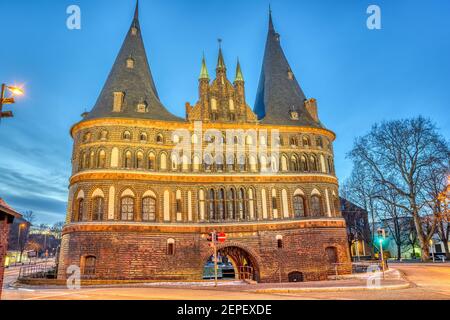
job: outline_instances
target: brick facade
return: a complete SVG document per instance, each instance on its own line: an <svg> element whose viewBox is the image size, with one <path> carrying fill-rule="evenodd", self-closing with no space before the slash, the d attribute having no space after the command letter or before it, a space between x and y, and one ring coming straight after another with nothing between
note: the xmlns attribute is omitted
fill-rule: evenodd
<svg viewBox="0 0 450 320"><path fill-rule="evenodd" d="M9 229L9 225L8 221L6 217L0 217L0 299L3 286L3 282L5 259L6 254L7 250L8 242Z"/></svg>
<svg viewBox="0 0 450 320"><path fill-rule="evenodd" d="M290 222L282 224L272 224L223 226L158 227L153 228L145 225L106 225L102 224L83 226L74 225L66 228L62 241L61 257L63 262L59 271L60 278L64 278L67 267L71 265L82 265L85 256L95 256L97 265L95 274L88 277L94 279L137 279L150 280L161 279L202 280L203 267L212 252L205 235L210 227L226 232L228 236L227 242L218 246L219 251L224 248L237 248L250 258L249 265L255 270L254 279L261 282L271 282L288 281L288 275L293 272L302 272L305 281L322 280L334 269L327 255L327 248L335 248L337 252L336 263L348 262L349 257L346 233L341 219L335 220ZM174 254L168 254L168 239L174 240ZM281 235L282 248L277 247Z"/></svg>
<svg viewBox="0 0 450 320"><path fill-rule="evenodd" d="M5 258L8 248L8 242L9 236L10 226L13 222L15 218L21 218L22 216L11 208L1 197L0 199L0 300L1 298L1 294L3 286L4 267L5 263Z"/></svg>

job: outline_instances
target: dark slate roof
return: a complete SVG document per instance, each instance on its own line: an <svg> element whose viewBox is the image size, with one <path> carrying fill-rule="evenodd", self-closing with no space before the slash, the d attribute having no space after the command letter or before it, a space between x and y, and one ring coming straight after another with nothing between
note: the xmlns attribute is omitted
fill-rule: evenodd
<svg viewBox="0 0 450 320"><path fill-rule="evenodd" d="M169 121L186 121L177 117L169 112L160 101L158 95L152 76L143 42L138 15L138 4L137 4L133 21L128 32L123 44L105 84L92 111L88 113L84 120L109 117L122 118L134 118L149 119ZM125 92L123 107L121 112L113 112L113 92ZM148 107L148 112L142 113L137 112L137 105L144 101ZM134 68L127 68L126 61L131 57L134 61ZM133 27L137 29L137 33L133 36L132 31Z"/></svg>
<svg viewBox="0 0 450 320"><path fill-rule="evenodd" d="M288 76L288 72L292 70L281 47L279 34L277 34L274 28L271 13L269 19L269 28L260 80L255 103L254 111L263 124L303 126L312 127L323 127L320 123L315 122L307 111L304 105L306 97L295 77L291 80ZM291 119L290 111L294 109L299 115L299 120L295 120Z"/></svg>

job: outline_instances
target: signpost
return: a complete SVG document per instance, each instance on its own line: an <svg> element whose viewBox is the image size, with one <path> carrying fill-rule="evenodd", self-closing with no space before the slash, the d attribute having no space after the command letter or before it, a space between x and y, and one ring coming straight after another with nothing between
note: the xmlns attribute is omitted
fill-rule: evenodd
<svg viewBox="0 0 450 320"><path fill-rule="evenodd" d="M215 277L214 275L215 281L215 287L217 287L218 281L218 257L217 246L217 242L224 243L226 240L226 234L223 232L218 232L215 230L209 234L207 240L212 242L212 244L214 251L214 271Z"/></svg>

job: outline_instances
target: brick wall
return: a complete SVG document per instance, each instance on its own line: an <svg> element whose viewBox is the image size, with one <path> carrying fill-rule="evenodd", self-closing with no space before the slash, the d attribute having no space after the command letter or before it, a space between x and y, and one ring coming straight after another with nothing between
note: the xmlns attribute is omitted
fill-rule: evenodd
<svg viewBox="0 0 450 320"><path fill-rule="evenodd" d="M4 268L5 262L5 258L7 250L8 245L9 225L7 220L6 217L1 217L0 215L0 298L2 297L1 296L3 285Z"/></svg>
<svg viewBox="0 0 450 320"><path fill-rule="evenodd" d="M63 236L59 274L60 279L66 278L65 271L69 265L83 265L83 256L96 256L95 279L175 279L198 280L202 279L203 267L207 259L212 253L209 243L202 237L202 233L180 233L141 231L119 231L110 227L110 231L76 231L67 233ZM337 262L349 263L349 255L345 227L298 228L287 230L259 230L256 226L254 232L243 232L229 233L229 240L218 248L237 247L250 258L250 262L256 271L256 279L262 282L278 282L281 276L282 281L288 281L288 274L296 271L303 273L305 281L326 279L327 273L333 268L326 253L326 247L335 247L337 252ZM174 255L168 255L168 239L173 239L175 243ZM283 248L278 249L277 236L282 236Z"/></svg>

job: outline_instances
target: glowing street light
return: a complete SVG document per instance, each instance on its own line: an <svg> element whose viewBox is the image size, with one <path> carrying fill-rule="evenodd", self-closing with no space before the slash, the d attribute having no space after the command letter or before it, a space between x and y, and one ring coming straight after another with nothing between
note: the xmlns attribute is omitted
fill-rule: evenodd
<svg viewBox="0 0 450 320"><path fill-rule="evenodd" d="M24 94L24 92L22 88L15 86L9 86L5 84L2 84L1 88L0 103L0 121L1 119L2 118L13 117L13 115L12 111L3 111L3 105L6 104L11 104L15 103L14 97L12 96L20 96ZM6 90L10 91L11 92L11 96L9 97L5 97Z"/></svg>

